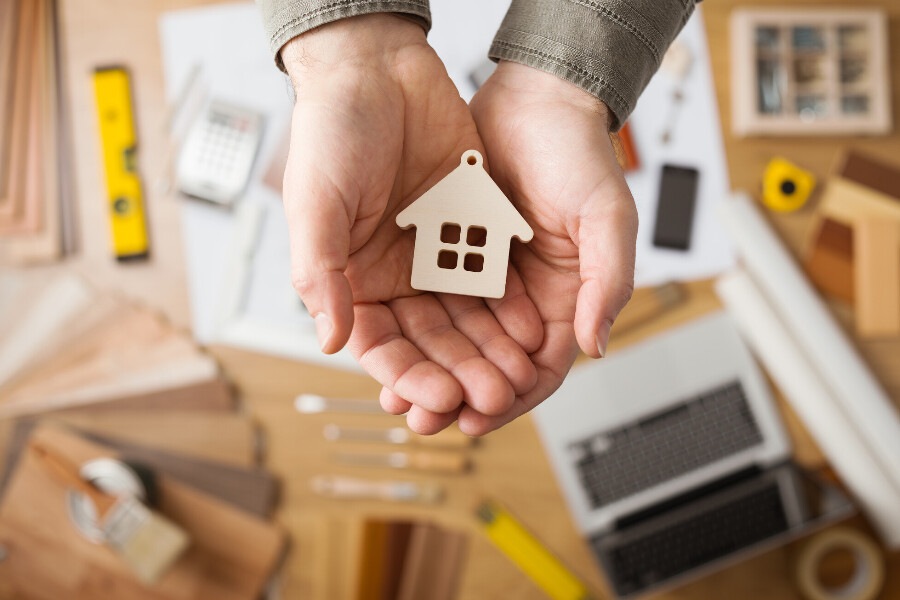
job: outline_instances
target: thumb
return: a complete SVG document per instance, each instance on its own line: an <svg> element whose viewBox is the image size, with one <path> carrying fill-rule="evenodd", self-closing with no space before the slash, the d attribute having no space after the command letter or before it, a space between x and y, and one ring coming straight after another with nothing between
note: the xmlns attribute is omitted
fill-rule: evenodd
<svg viewBox="0 0 900 600"><path fill-rule="evenodd" d="M635 244L637 232L637 214L633 199L627 185L621 175L612 175L601 190L602 198L590 198L585 205L585 212L580 218L577 241L579 253L581 284L577 297L574 324L576 338L581 349L590 356L599 358L605 355L611 327L619 313L632 296L634 284Z"/></svg>
<svg viewBox="0 0 900 600"><path fill-rule="evenodd" d="M321 351L327 354L335 353L347 343L353 326L353 298L350 284L344 273L348 265L350 232L351 225L346 206L340 190L333 185L323 183L323 178L313 173L299 173L294 177L290 169L285 178L284 201L289 230L293 285L314 320Z"/></svg>

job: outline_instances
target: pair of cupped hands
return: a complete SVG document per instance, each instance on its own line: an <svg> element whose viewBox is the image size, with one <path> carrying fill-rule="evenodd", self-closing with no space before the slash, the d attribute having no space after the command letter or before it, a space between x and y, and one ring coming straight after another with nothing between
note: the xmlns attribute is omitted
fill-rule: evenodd
<svg viewBox="0 0 900 600"><path fill-rule="evenodd" d="M632 293L637 218L634 202L618 165L608 132L610 116L602 102L563 79L520 64L503 62L467 106L417 23L395 14L376 14L349 18L316 28L289 41L280 54L296 90L289 157L284 182L284 204L290 231L293 285L313 317L322 351L332 354L346 345L364 369L383 386L379 401L386 412L406 415L408 426L417 433L436 433L456 421L463 433L482 436L534 408L558 389L580 350L597 359L604 354L612 323ZM464 151L475 148L485 156L485 168L535 231L530 244L512 244L505 296L498 300L416 291L409 285L415 233L398 228L395 216L457 166Z"/></svg>

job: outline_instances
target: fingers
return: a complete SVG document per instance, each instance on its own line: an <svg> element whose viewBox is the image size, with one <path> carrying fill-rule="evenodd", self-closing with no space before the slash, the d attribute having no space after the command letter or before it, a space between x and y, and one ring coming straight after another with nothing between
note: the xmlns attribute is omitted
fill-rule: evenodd
<svg viewBox="0 0 900 600"><path fill-rule="evenodd" d="M380 405L385 412L394 415L399 415L406 414L410 409L412 404L399 396L388 388L384 386L380 392L379 399Z"/></svg>
<svg viewBox="0 0 900 600"><path fill-rule="evenodd" d="M425 294L391 301L389 305L404 336L430 360L442 367L456 379L462 389L465 403L486 414L500 414L510 409L515 397L514 390L504 374L480 353L473 343L454 326L446 310L433 294ZM394 388L395 392L423 408L428 408Z"/></svg>
<svg viewBox="0 0 900 600"><path fill-rule="evenodd" d="M531 410L555 392L561 384L577 355L577 347L570 324L565 321L552 321L545 324L543 346L531 356L537 369L538 378L537 383L531 391L523 396L518 397L512 407L506 412L500 415L489 415L483 414L467 406L462 407L457 420L461 431L470 436L479 436L484 435L508 423Z"/></svg>
<svg viewBox="0 0 900 600"><path fill-rule="evenodd" d="M527 294L525 286L517 270L513 268L508 268L506 290L504 296L499 299L486 298L486 304L505 331L528 355L540 347L543 336L543 325L539 314L534 304Z"/></svg>
<svg viewBox="0 0 900 600"><path fill-rule="evenodd" d="M386 305L377 304L358 304L355 308L355 325L348 346L354 357L369 374L398 397L435 413L448 413L457 408L463 399L463 392L457 380L442 367L426 358L419 349L404 337L394 315ZM389 406L401 406L394 398L387 398L392 402Z"/></svg>
<svg viewBox="0 0 900 600"><path fill-rule="evenodd" d="M580 217L577 243L579 253L581 285L577 296L574 327L578 344L585 353L595 358L605 355L611 327L614 321L633 293L637 216L632 197L623 179L617 176L621 181L603 192L616 196L611 200L607 197L599 208L590 208ZM598 206L593 204L589 201L588 206Z"/></svg>
<svg viewBox="0 0 900 600"><path fill-rule="evenodd" d="M439 432L451 425L457 418L461 407L449 413L434 413L412 404L409 411L406 415L407 425L413 432L424 435L431 435Z"/></svg>
<svg viewBox="0 0 900 600"><path fill-rule="evenodd" d="M480 298L451 294L439 294L438 299L455 327L470 340L484 358L496 366L510 383L516 395L525 394L533 388L537 380L537 372L522 346L508 334L498 321L499 316L496 312L492 313ZM508 305L503 310L508 321L517 319L524 321L531 318L529 314L522 318L512 314L514 306ZM543 331L539 315L529 300L528 302L536 320L541 339Z"/></svg>

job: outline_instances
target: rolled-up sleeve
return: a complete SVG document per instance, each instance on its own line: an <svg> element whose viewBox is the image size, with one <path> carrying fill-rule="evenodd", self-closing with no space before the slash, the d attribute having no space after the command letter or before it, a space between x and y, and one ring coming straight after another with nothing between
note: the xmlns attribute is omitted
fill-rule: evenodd
<svg viewBox="0 0 900 600"><path fill-rule="evenodd" d="M694 10L694 0L513 0L490 49L490 58L521 63L556 75L571 82L602 100L614 114L613 127L617 130L633 110L639 96L660 64L664 53Z"/></svg>
<svg viewBox="0 0 900 600"><path fill-rule="evenodd" d="M280 49L292 38L316 27L344 18L367 14L389 12L406 15L421 23L427 32L430 28L431 20L428 0L256 0L261 10L269 45L279 67L283 68L279 56Z"/></svg>

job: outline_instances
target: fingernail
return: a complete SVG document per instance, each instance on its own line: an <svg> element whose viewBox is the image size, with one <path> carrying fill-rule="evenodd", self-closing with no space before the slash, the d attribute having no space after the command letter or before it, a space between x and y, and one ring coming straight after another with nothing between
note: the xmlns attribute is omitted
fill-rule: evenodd
<svg viewBox="0 0 900 600"><path fill-rule="evenodd" d="M323 349L331 336L333 328L332 322L328 316L325 313L321 312L316 314L314 318L317 336L320 344L320 349Z"/></svg>
<svg viewBox="0 0 900 600"><path fill-rule="evenodd" d="M606 355L606 350L610 335L612 325L612 321L608 320L604 320L597 334L596 339L598 349L601 359Z"/></svg>

